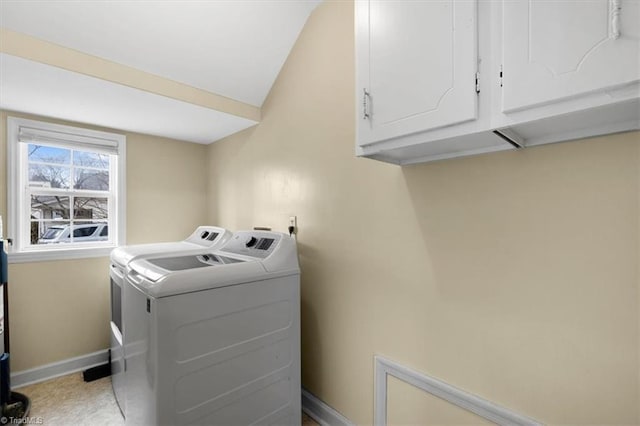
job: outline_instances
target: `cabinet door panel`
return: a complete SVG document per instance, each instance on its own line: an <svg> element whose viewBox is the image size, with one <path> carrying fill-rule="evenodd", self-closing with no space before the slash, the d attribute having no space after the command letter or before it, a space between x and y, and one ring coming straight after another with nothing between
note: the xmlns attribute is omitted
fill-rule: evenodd
<svg viewBox="0 0 640 426"><path fill-rule="evenodd" d="M359 143L363 145L400 136L468 121L477 118L477 95L475 91L475 74L477 67L476 1L457 0L445 1L370 1L357 2L357 81L359 116ZM364 89L368 90L369 96L364 95ZM364 117L366 107L368 116Z"/></svg>
<svg viewBox="0 0 640 426"><path fill-rule="evenodd" d="M508 0L503 2L503 112L511 112L564 99L572 98L602 89L612 88L639 80L640 1L634 0L594 0L590 1L562 0Z"/></svg>

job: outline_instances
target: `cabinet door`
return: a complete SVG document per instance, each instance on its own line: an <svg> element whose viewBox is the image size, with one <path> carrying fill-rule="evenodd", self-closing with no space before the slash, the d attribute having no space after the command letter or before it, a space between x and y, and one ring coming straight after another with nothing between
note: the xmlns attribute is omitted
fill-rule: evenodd
<svg viewBox="0 0 640 426"><path fill-rule="evenodd" d="M636 0L592 0L588 1L546 0L504 0L503 8L503 112L513 112L533 106L548 104L558 100L574 98L595 91L619 87L639 80L640 24L640 3Z"/></svg>
<svg viewBox="0 0 640 426"><path fill-rule="evenodd" d="M475 90L475 79L477 67L477 13L475 0L384 1L356 1L356 21L357 77L356 88L358 131L358 143L362 145L472 120L477 117L477 94Z"/></svg>

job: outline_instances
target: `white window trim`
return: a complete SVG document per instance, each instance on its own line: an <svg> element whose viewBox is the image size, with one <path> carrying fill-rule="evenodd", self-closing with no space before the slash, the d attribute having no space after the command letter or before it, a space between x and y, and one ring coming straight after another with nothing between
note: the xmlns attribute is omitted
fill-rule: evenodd
<svg viewBox="0 0 640 426"><path fill-rule="evenodd" d="M7 212L8 218L6 234L7 238L14 238L14 247L9 246L8 257L9 263L19 263L41 261L64 260L108 256L113 248L125 244L126 228L126 139L124 135L82 128L20 118L7 117L7 137L8 205ZM20 251L18 243L15 238L19 238L19 221L17 216L20 209L18 205L20 197L18 191L24 189L18 187L20 181L19 170L19 144L18 140L20 128L31 128L46 131L70 134L70 140L86 138L103 140L111 146L117 145L118 156L117 169L117 205L114 218L117 231L112 244L99 246L47 248L46 250L36 250Z"/></svg>

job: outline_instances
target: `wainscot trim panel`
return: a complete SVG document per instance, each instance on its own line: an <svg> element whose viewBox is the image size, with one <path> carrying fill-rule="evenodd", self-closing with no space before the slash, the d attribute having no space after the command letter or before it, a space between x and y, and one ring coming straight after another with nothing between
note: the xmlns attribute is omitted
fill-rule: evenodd
<svg viewBox="0 0 640 426"><path fill-rule="evenodd" d="M450 385L442 381L406 367L380 356L375 356L375 373L374 426L387 426L387 376L390 375L433 395L495 423L502 425L538 426L542 423L460 389Z"/></svg>

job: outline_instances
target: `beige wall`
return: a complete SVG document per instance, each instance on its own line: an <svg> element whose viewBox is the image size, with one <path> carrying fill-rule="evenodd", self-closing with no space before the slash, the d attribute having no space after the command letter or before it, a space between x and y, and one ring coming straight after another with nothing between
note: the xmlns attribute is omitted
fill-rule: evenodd
<svg viewBox="0 0 640 426"><path fill-rule="evenodd" d="M639 237L640 137L639 132L403 168L354 157L354 67L352 5L348 2L325 2L313 13L263 107L260 125L209 146L209 221L234 229L268 225L284 231L290 213L298 216L302 287L303 386L358 424L371 424L373 413L373 356L378 353L549 424L637 424L639 395L638 248ZM403 401L403 419L427 420L417 397ZM390 400L399 401L398 386L390 387ZM446 423L446 412L429 420Z"/></svg>
<svg viewBox="0 0 640 426"><path fill-rule="evenodd" d="M10 312L12 371L19 371L105 349L109 346L109 300L108 258L14 264L9 266L10 286ZM139 134L120 132L127 135L127 243L137 243L183 239L197 226L206 222L206 207L207 185L203 178L206 174L206 146ZM88 126L0 110L0 213L6 221L6 119L8 115L87 127ZM103 130L119 132L117 130L97 128Z"/></svg>
<svg viewBox="0 0 640 426"><path fill-rule="evenodd" d="M300 260L302 268L303 386L358 424L371 424L373 395L373 354L380 354L547 423L582 424L587 423L632 424L640 422L640 319L639 264L640 256L640 133L635 133L402 168L354 157L353 16L351 2L325 2L312 14L262 110L262 124L208 147L137 134L127 134L127 231L129 243L179 239L205 221L235 229L267 225L284 231L289 215L298 215ZM106 258L11 265L12 368L15 372L106 348L108 340L109 295ZM395 423L453 422L469 417L395 381L389 386L390 420ZM6 112L0 112L0 212L6 219Z"/></svg>

